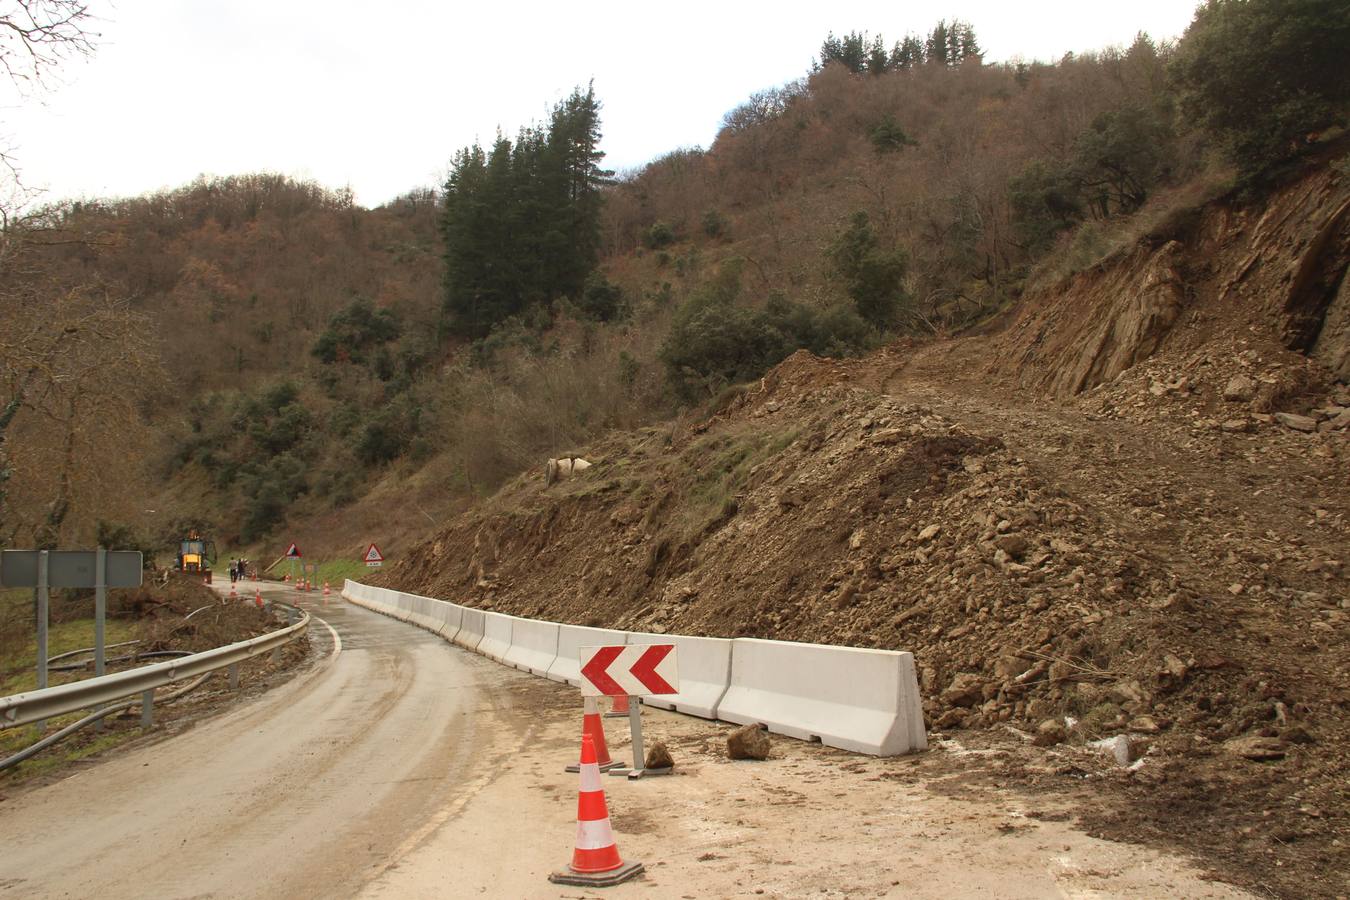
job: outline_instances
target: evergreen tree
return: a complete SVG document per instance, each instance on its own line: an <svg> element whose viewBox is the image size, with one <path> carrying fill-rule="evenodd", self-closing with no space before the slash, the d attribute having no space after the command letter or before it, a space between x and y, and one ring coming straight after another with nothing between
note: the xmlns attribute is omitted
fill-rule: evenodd
<svg viewBox="0 0 1350 900"><path fill-rule="evenodd" d="M938 22L928 36L925 46L925 58L927 62L944 65L951 65L949 46L949 29L946 22L943 20Z"/></svg>
<svg viewBox="0 0 1350 900"><path fill-rule="evenodd" d="M882 37L879 33L874 39L869 50L867 60L867 72L873 76L884 74L889 68L889 60Z"/></svg>
<svg viewBox="0 0 1350 900"><path fill-rule="evenodd" d="M925 60L924 42L917 36L910 33L893 47L890 60L890 69L908 69L914 66L921 65Z"/></svg>
<svg viewBox="0 0 1350 900"><path fill-rule="evenodd" d="M583 93L579 88L554 108L546 130L535 127L521 129L515 144L499 134L489 153L477 145L456 153L447 182L441 221L446 263L445 306L455 332L468 337L483 337L502 321L565 295L579 301L599 256L602 189L613 174L601 167L599 103L591 85Z"/></svg>

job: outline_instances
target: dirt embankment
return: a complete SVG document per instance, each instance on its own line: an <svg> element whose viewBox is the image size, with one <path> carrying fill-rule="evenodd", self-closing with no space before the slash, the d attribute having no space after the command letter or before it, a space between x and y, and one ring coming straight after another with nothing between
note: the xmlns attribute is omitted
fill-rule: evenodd
<svg viewBox="0 0 1350 900"><path fill-rule="evenodd" d="M840 363L797 354L705 421L614 436L588 449L595 466L579 478L547 487L540 472L523 477L421 545L380 577L389 585L516 614L658 632L780 638L910 650L917 656L930 729L1012 729L1029 743L1074 747L1121 735L1135 767L1104 776L1089 822L1103 833L1182 845L1204 856L1222 877L1287 896L1343 895L1350 827L1345 790L1348 685L1346 548L1350 546L1350 394L1343 382L1345 270L1350 254L1345 185L1321 169L1281 188L1260 205L1214 204L1119 258L1026 301L999 333L916 347L896 346L863 361ZM1046 789L1076 789L1085 769L1058 764L1012 767L1004 773Z"/></svg>

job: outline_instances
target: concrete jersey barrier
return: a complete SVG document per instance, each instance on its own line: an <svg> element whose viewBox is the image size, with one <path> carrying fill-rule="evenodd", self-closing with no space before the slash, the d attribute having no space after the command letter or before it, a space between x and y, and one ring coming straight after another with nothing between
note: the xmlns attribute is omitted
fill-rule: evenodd
<svg viewBox="0 0 1350 900"><path fill-rule="evenodd" d="M484 635L485 621L485 611L463 607L460 629L453 640L456 645L472 650L476 650Z"/></svg>
<svg viewBox="0 0 1350 900"><path fill-rule="evenodd" d="M557 655L547 671L545 676L555 681L562 681L575 685L580 685L579 648L583 646L619 645L627 643L627 633L621 631L570 625L560 625Z"/></svg>
<svg viewBox="0 0 1350 900"><path fill-rule="evenodd" d="M477 652L484 655L493 660L501 662L511 645L514 617L508 615L492 612L485 612L484 636L477 647Z"/></svg>
<svg viewBox="0 0 1350 900"><path fill-rule="evenodd" d="M924 750L927 744L913 657L911 653L793 642L632 633L519 618L347 581L342 596L376 611L427 627L460 646L478 651L498 661L559 681L580 684L579 647L596 645L672 643L679 649L680 694L645 698L643 703L735 723L763 722L776 733L860 753L887 756Z"/></svg>
<svg viewBox="0 0 1350 900"><path fill-rule="evenodd" d="M654 695L642 698L644 704L710 719L717 719L718 706L730 683L733 647L733 641L729 639L643 633L629 633L627 643L631 645L646 644L674 644L676 648L680 693L673 695Z"/></svg>
<svg viewBox="0 0 1350 900"><path fill-rule="evenodd" d="M515 617L512 623L511 645L502 658L502 662L537 675L545 675L556 658L560 626L556 623Z"/></svg>
<svg viewBox="0 0 1350 900"><path fill-rule="evenodd" d="M817 739L829 746L872 755L891 756L926 749L926 736L912 654L903 652L739 638L733 641L731 683L718 708L718 718L735 723L764 722L771 731L806 740Z"/></svg>
<svg viewBox="0 0 1350 900"><path fill-rule="evenodd" d="M453 642L460 629L464 608L456 604L445 601L438 601L440 605L438 613L441 622L434 632L447 641Z"/></svg>

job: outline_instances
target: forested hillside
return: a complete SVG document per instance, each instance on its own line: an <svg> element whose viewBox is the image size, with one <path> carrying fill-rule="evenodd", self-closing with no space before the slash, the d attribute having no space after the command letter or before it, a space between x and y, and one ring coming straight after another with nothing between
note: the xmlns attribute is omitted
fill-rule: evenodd
<svg viewBox="0 0 1350 900"><path fill-rule="evenodd" d="M630 428L724 401L724 392L803 348L820 355L857 356L901 338L928 339L992 320L1031 288L1043 288L1169 227L1205 200L1224 195L1259 196L1278 174L1338 135L1350 100L1350 20L1344 0L1211 0L1177 44L1139 35L1129 46L1071 54L1058 61L986 62L973 24L949 20L891 43L872 33L826 34L798 80L757 93L728 114L712 147L677 149L635 172L604 169L603 84L576 89L541 123L526 123L486 147L448 148L449 180L373 210L353 205L349 193L266 173L209 179L146 197L58 203L9 218L3 244L4 415L0 422L6 495L0 510L0 540L58 546L88 541L98 527L129 526L151 545L195 521L229 543L258 544L289 519L291 531L337 546L372 523L405 535L549 457L571 451L610 428Z"/></svg>

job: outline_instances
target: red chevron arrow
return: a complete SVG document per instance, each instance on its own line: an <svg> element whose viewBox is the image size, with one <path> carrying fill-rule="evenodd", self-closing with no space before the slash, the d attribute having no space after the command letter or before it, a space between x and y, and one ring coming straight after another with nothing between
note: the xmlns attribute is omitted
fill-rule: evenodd
<svg viewBox="0 0 1350 900"><path fill-rule="evenodd" d="M626 694L624 688L611 678L607 672L608 667L624 650L624 646L609 646L600 648L581 671L582 675L604 694L610 696L622 696Z"/></svg>
<svg viewBox="0 0 1350 900"><path fill-rule="evenodd" d="M676 693L675 688L656 672L656 668L669 653L674 649L674 645L653 645L631 666L630 672L635 677L654 694L669 694Z"/></svg>

